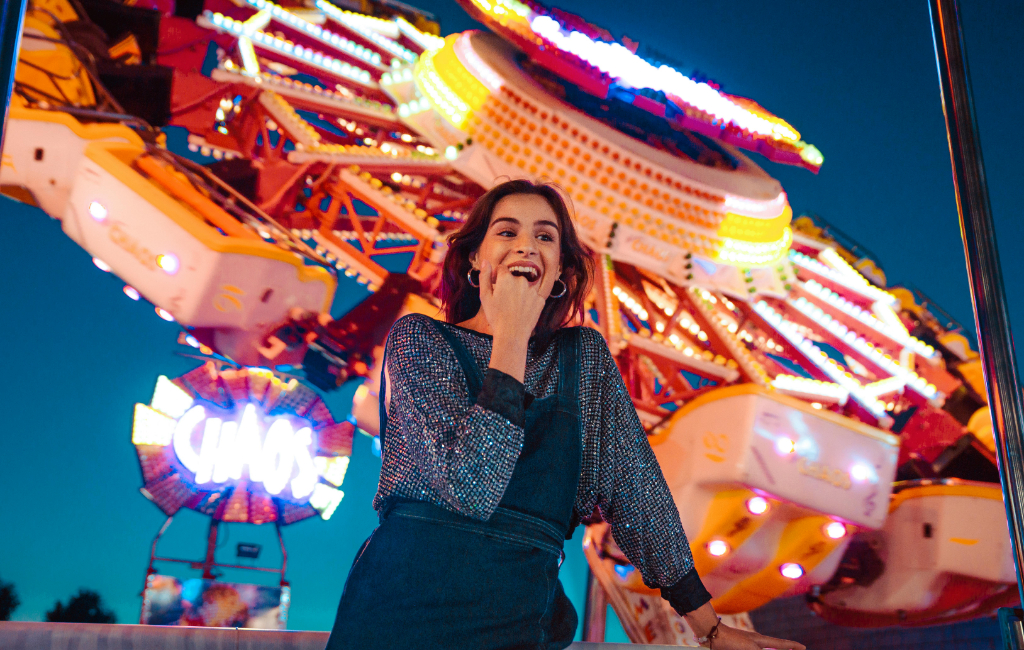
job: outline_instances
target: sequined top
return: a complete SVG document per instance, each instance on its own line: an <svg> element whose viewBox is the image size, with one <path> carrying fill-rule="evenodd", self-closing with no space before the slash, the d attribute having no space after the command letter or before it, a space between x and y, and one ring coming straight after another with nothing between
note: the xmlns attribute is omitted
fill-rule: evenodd
<svg viewBox="0 0 1024 650"><path fill-rule="evenodd" d="M524 384L491 368L485 376L485 384L475 404L471 402L465 378L454 353L426 316L412 313L396 321L386 341L388 415L382 452L383 468L373 505L379 512L393 497L423 500L478 520L487 520L499 504L524 442L523 422L508 407L509 381L524 388L531 397L542 398L557 391L557 341L538 354L533 340L529 343ZM579 393L583 443L582 471L575 501L576 512L586 516L597 506L611 527L613 538L650 587L659 589L679 613L691 611L711 599L695 572L689 546L675 505L619 371L601 334L592 328L583 328ZM440 323L461 339L483 371L490 364L492 337L453 325Z"/></svg>

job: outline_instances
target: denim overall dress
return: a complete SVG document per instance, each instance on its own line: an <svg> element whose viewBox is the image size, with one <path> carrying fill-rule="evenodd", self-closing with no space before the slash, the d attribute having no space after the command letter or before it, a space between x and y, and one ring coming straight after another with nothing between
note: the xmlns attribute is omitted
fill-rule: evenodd
<svg viewBox="0 0 1024 650"><path fill-rule="evenodd" d="M564 541L569 535L581 465L582 449L578 392L581 336L579 328L563 328L551 344L558 345L558 393L531 401L526 408L524 444L499 507L487 522L475 520L423 501L399 500L380 514L381 522L357 554L345 586L327 650L388 648L397 650L462 649L555 650L571 645L578 619L558 579ZM470 396L474 403L483 383L483 372L462 343L442 324L434 324L453 349L467 379ZM386 416L382 407L381 430L385 429Z"/></svg>

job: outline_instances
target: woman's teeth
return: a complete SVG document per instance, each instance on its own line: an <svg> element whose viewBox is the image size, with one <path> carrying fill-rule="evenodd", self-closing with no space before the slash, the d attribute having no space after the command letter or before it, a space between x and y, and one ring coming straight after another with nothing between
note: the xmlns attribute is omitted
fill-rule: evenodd
<svg viewBox="0 0 1024 650"><path fill-rule="evenodd" d="M538 274L537 270L531 267L521 266L513 266L508 268L513 275L522 275L532 282L536 278Z"/></svg>

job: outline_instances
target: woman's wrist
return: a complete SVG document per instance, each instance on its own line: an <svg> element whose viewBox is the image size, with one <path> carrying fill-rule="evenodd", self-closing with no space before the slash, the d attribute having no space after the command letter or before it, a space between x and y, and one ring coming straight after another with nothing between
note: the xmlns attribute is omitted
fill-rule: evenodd
<svg viewBox="0 0 1024 650"><path fill-rule="evenodd" d="M489 367L507 374L521 382L525 381L525 368L529 339L494 332L491 355Z"/></svg>
<svg viewBox="0 0 1024 650"><path fill-rule="evenodd" d="M697 638L704 638L712 631L719 622L719 618L709 601L697 609L684 615L687 622Z"/></svg>

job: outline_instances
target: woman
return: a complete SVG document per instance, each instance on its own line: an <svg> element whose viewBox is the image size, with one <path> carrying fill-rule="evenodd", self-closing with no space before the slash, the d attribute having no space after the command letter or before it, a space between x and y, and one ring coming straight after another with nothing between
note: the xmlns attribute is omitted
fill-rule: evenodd
<svg viewBox="0 0 1024 650"><path fill-rule="evenodd" d="M565 204L554 187L516 179L494 187L476 203L464 227L450 238L440 289L446 323L415 314L398 319L387 339L381 392L382 472L374 505L382 521L357 554L344 589L327 650L382 648L565 648L572 642L578 619L557 578L564 543L581 519L598 506L617 542L651 587L657 588L714 650L752 650L766 647L803 649L802 645L729 628L716 616L695 569L678 513L604 338L592 328L564 326L580 317L593 273L593 260L578 239Z"/></svg>

